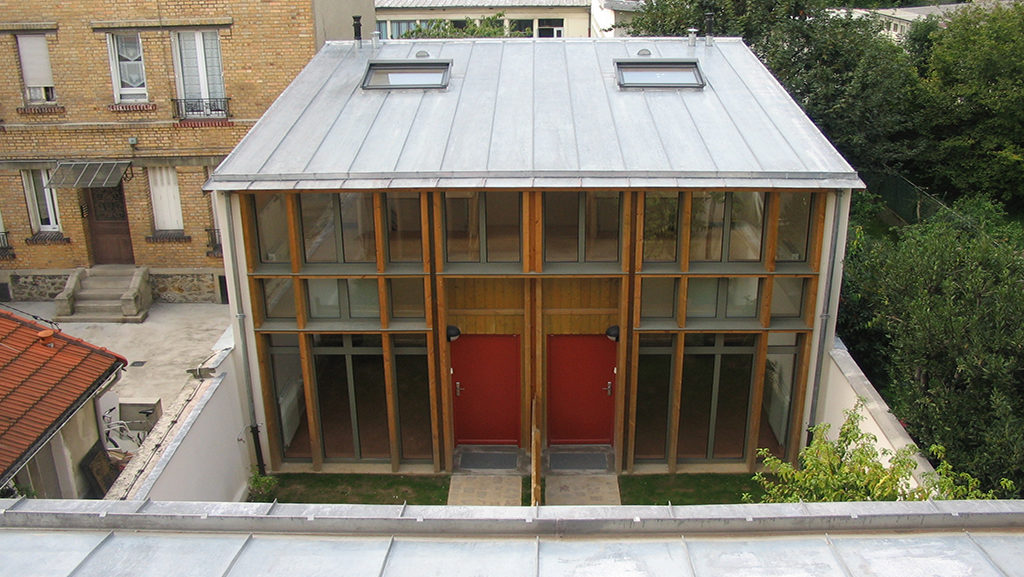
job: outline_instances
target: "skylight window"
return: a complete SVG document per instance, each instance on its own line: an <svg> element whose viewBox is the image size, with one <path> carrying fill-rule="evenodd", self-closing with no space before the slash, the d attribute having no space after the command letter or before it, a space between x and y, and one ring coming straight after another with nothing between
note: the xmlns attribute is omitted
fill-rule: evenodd
<svg viewBox="0 0 1024 577"><path fill-rule="evenodd" d="M685 87L702 88L705 83L698 64L696 60L686 60L652 59L647 58L635 60L615 60L618 82L621 87Z"/></svg>
<svg viewBox="0 0 1024 577"><path fill-rule="evenodd" d="M412 61L402 60L400 61L373 61L369 62L362 86L366 89L427 88L445 88L448 84L451 60Z"/></svg>

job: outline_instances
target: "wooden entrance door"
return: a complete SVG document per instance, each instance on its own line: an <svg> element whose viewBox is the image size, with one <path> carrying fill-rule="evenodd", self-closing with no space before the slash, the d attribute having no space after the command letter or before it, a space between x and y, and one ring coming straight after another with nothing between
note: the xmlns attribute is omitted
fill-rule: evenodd
<svg viewBox="0 0 1024 577"><path fill-rule="evenodd" d="M452 384L455 444L497 444L520 445L520 340L518 335L463 335L451 344Z"/></svg>
<svg viewBox="0 0 1024 577"><path fill-rule="evenodd" d="M119 185L114 187L87 189L89 202L88 221L89 221L91 245L95 264L134 264L134 259L123 188Z"/></svg>
<svg viewBox="0 0 1024 577"><path fill-rule="evenodd" d="M548 335L548 444L611 444L613 435L616 343L603 335Z"/></svg>

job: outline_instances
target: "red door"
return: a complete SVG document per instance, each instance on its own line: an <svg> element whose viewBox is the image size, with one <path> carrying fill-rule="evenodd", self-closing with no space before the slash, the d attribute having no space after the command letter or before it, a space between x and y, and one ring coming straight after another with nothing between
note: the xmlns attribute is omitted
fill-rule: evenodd
<svg viewBox="0 0 1024 577"><path fill-rule="evenodd" d="M503 444L520 445L520 340L518 335L463 335L451 344L453 405L454 409L454 428L456 444Z"/></svg>
<svg viewBox="0 0 1024 577"><path fill-rule="evenodd" d="M548 444L611 444L613 434L616 343L602 335L548 335Z"/></svg>

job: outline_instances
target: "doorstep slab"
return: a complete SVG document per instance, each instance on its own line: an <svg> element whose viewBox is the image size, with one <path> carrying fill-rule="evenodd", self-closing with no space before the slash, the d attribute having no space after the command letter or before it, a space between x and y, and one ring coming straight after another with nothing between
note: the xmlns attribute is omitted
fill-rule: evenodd
<svg viewBox="0 0 1024 577"><path fill-rule="evenodd" d="M522 482L521 477L514 475L477 475L453 475L451 479L447 505L492 506L521 506Z"/></svg>
<svg viewBox="0 0 1024 577"><path fill-rule="evenodd" d="M544 505L621 505L621 501L617 476L608 474L582 475L548 475L545 479Z"/></svg>

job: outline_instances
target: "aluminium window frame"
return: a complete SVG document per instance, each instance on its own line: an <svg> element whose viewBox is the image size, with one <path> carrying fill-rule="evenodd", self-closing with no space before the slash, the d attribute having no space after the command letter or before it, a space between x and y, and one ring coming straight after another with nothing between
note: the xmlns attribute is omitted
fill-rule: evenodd
<svg viewBox="0 0 1024 577"><path fill-rule="evenodd" d="M620 88L663 88L667 89L680 88L691 88L702 89L706 84L705 77L700 67L698 60L693 58L648 58L626 58L613 60L616 72L617 83ZM671 68L675 67L692 71L696 78L696 82L639 82L627 80L624 71L660 68Z"/></svg>
<svg viewBox="0 0 1024 577"><path fill-rule="evenodd" d="M429 89L446 89L450 79L452 63L452 59L399 59L395 60L379 59L372 59L368 61L361 85L364 90ZM406 84L379 84L372 81L374 73L384 70L405 71L425 73L441 71L441 79L437 82L414 82Z"/></svg>
<svg viewBox="0 0 1024 577"><path fill-rule="evenodd" d="M49 42L46 34L25 33L27 34L15 34L15 42L18 53L22 84L24 102L26 106L41 106L57 104L57 99L52 64L49 52ZM31 80L36 77L49 81L41 83L32 83ZM31 43L42 42L42 50L39 45L33 46L27 41L31 38ZM36 56L39 60L30 60L29 56ZM35 97L36 93L40 97Z"/></svg>
<svg viewBox="0 0 1024 577"><path fill-rule="evenodd" d="M176 31L171 33L172 55L176 86L176 94L178 99L185 100L191 98L186 94L185 77L183 66L184 62L181 47L181 36L186 35L194 35L196 43L196 53L197 75L200 94L199 99L207 101L214 99L210 92L210 71L207 67L208 51L204 37L204 33L211 32L216 33L217 43L217 64L221 85L225 94L221 99L227 100L227 89L224 79L223 49L220 40L220 29L214 28L200 28ZM210 106L204 106L202 113L185 113L184 118L205 117L220 118L227 117L227 110L218 110Z"/></svg>
<svg viewBox="0 0 1024 577"><path fill-rule="evenodd" d="M136 31L124 31L122 32L111 32L106 34L111 71L111 75L114 99L115 103L149 103L148 86L145 71L145 55L140 33ZM126 88L121 86L120 62L118 48L118 38L134 35L138 42L139 48L139 61L142 65L143 77L143 86L139 88Z"/></svg>
<svg viewBox="0 0 1024 577"><path fill-rule="evenodd" d="M50 175L49 169L28 169L21 172L31 229L33 233L48 232L61 232L61 226L56 189L48 186ZM40 199L46 208L51 224L43 224L39 210ZM37 190L36 181L33 177L35 172L40 175L41 190Z"/></svg>

